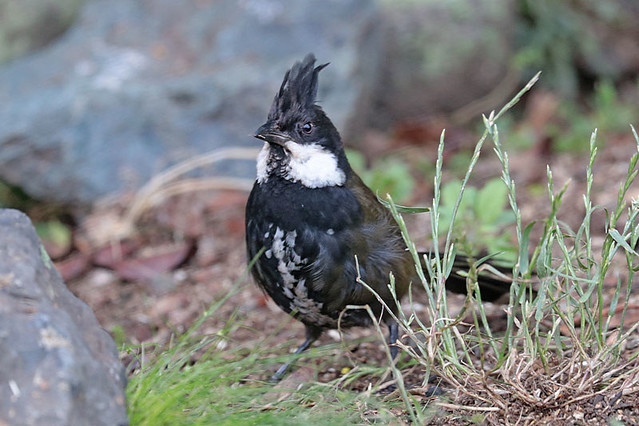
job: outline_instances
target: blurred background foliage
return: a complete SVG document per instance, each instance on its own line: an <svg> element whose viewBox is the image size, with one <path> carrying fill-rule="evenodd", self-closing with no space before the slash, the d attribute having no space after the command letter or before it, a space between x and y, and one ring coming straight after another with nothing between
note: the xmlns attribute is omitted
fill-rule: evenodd
<svg viewBox="0 0 639 426"><path fill-rule="evenodd" d="M617 49L622 51L624 47L616 47L605 43L611 38L617 37L616 42L625 45L624 38L636 36L638 34L634 21L637 11L637 4L630 1L615 1L577 0L570 1L550 0L518 0L518 21L515 27L516 31L517 53L514 58L514 64L525 72L524 79L531 77L538 70L544 70L543 85L558 91L563 95L574 98L580 94L582 89L589 91L592 80L605 79L622 79L627 72L636 73L636 58L631 57L637 53L635 48L625 53L629 56L615 58L610 53Z"/></svg>
<svg viewBox="0 0 639 426"><path fill-rule="evenodd" d="M0 5L0 64L21 56L29 52L45 47L63 34L73 24L86 0L1 0Z"/></svg>
<svg viewBox="0 0 639 426"><path fill-rule="evenodd" d="M512 114L503 119L501 129L506 147L513 150L532 150L543 156L569 152L581 153L587 151L589 135L595 127L599 129L600 143L604 143L616 134L627 132L639 113L639 2L632 0L489 0L482 2L459 0L444 3L432 0L377 0L380 26L366 33L366 37L386 37L385 47L362 58L379 57L381 67L370 103L345 123L363 122L362 128L377 132L343 130L347 145L353 148L348 154L355 169L376 193L391 193L398 203L427 199L432 180L433 146L437 145L442 128L447 128L447 170L451 171L447 191L455 186L456 170L463 170L471 157L467 150L475 142L481 115L500 105L536 72L542 71L542 80ZM0 64L7 64L43 50L61 40L77 23L84 7L100 0L0 0ZM460 221L482 224L475 231L496 248L501 247L500 226L510 219L497 212L505 209L502 192L494 181L486 181L468 189ZM64 241L63 230L73 224L72 216L59 207L44 207L17 184L0 181L0 207L18 207L40 222L41 235ZM283 11L275 7L282 2L240 2L242 7L258 11L263 19ZM329 58L335 67L349 61L338 56ZM164 7L160 0L144 7ZM476 204L491 208L478 212ZM72 205L74 215L81 211Z"/></svg>

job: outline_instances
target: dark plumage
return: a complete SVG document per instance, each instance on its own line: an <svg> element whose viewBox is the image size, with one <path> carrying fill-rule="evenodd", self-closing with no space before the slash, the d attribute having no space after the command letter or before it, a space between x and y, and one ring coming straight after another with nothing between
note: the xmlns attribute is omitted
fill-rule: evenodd
<svg viewBox="0 0 639 426"><path fill-rule="evenodd" d="M258 158L258 175L246 207L246 240L249 259L253 259L263 247L266 251L258 258L252 270L256 282L283 310L302 322L306 328L306 339L297 352L305 351L326 329L338 327L338 319L347 305L368 305L389 327L391 345L398 338L398 327L373 294L356 281L358 274L355 257L358 261L361 278L379 294L393 312L398 310L388 288L390 271L395 275L397 296L402 298L416 271L400 232L390 213L352 170L346 158L340 135L324 112L315 102L318 84L318 74L327 64L315 67L315 57L310 53L288 71L270 109L266 123L257 130L256 137L266 142ZM371 325L371 319L366 311L349 309L342 314L341 327ZM509 291L507 284L492 280L481 289L485 300L494 299ZM466 293L466 286L464 278L452 276L448 279L453 291ZM278 379L287 370L285 364L274 376ZM392 346L393 357L398 349Z"/></svg>

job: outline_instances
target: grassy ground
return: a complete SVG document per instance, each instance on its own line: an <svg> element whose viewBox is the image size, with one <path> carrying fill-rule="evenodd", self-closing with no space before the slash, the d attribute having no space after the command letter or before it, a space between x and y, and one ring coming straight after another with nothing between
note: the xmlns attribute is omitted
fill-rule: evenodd
<svg viewBox="0 0 639 426"><path fill-rule="evenodd" d="M469 183L485 144L492 142L514 219L516 255L510 299L503 305L482 304L473 282L482 263L469 271L469 297L456 299L439 290L456 248L465 244L451 231L442 232L438 223L443 171L443 143L438 151L430 225L433 241L440 241L444 260L430 262L432 281L422 277L403 306L399 319L403 329L403 355L396 367L390 365L381 329L351 334L329 334L322 346L302 355L293 373L276 386L266 380L302 337L289 320L255 300L247 308L246 299L257 297L244 278L236 278L187 331L173 333L169 344L128 346L131 373L128 391L131 424L349 424L353 423L512 424L548 423L579 424L624 424L639 416L639 373L636 304L632 286L638 262L635 248L639 235L636 224L639 207L632 198L638 152L625 161L625 177L614 182L603 182L608 193L614 192L614 202L603 207L593 204L593 190L600 185L594 172L597 158L596 133L592 135L589 155L584 163L583 194L567 200L580 202L578 219L562 220L559 213L568 193L566 185L559 188L550 168L547 173L545 217L537 218L537 225L525 223L507 156L500 141L498 120L512 103L499 113L485 118L485 129L461 183L462 193ZM444 395L432 396L433 384L427 381L435 376ZM452 208L452 224L462 204L461 192ZM395 212L410 247L414 246L401 216ZM251 316L256 310L269 318ZM422 264L414 250L416 264ZM636 145L639 141L632 128Z"/></svg>

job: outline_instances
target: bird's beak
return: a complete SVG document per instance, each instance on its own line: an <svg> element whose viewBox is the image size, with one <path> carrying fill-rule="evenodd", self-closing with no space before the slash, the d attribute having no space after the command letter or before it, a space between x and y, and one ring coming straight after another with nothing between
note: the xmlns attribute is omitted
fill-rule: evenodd
<svg viewBox="0 0 639 426"><path fill-rule="evenodd" d="M274 128L268 123L266 123L257 130L254 136L255 137L261 140L263 140L271 144L275 144L283 146L285 142L291 139L280 131Z"/></svg>

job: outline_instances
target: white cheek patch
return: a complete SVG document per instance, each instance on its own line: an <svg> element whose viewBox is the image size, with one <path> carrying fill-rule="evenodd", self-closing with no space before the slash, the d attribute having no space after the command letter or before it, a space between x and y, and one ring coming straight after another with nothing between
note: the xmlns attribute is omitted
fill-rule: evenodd
<svg viewBox="0 0 639 426"><path fill-rule="evenodd" d="M268 179L268 160L270 153L270 146L268 142L265 142L263 147L259 153L257 157L257 183L265 183Z"/></svg>
<svg viewBox="0 0 639 426"><path fill-rule="evenodd" d="M284 145L286 149L290 154L290 160L288 164L288 172L286 178L293 181L297 181L309 188L318 188L330 186L338 186L343 185L346 179L344 172L339 168L337 159L335 155L316 144L306 145L302 145L292 141L288 141Z"/></svg>

